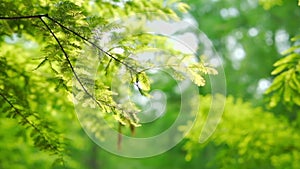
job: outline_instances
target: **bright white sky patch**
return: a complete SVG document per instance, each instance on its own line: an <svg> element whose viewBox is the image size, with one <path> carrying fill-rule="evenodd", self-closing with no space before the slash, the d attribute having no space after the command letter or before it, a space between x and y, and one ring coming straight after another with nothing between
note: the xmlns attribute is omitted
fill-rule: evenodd
<svg viewBox="0 0 300 169"><path fill-rule="evenodd" d="M239 61L245 58L246 54L243 48L242 47L239 47L235 48L235 49L233 53L233 57L234 59Z"/></svg>
<svg viewBox="0 0 300 169"><path fill-rule="evenodd" d="M267 31L265 34L265 38L266 44L270 46L273 45L274 41L273 40L273 35L272 31Z"/></svg>
<svg viewBox="0 0 300 169"><path fill-rule="evenodd" d="M186 29L190 26L195 24L193 20L190 18L186 18L188 19L184 19L184 21L180 22L169 22L158 20L160 21L148 21L146 27L150 28L152 30L149 32L154 32L158 34L161 34L165 36L169 36L170 37L168 41L173 44L175 49L180 51L184 53L194 54L196 52L198 45L198 40L196 36L192 33L187 32L187 33L178 34L175 32Z"/></svg>
<svg viewBox="0 0 300 169"><path fill-rule="evenodd" d="M228 36L226 40L227 44L226 45L228 46L226 46L230 53L229 57L232 62L234 68L237 70L240 68L240 62L246 57L246 53L243 47L240 43L238 43L237 39L233 36Z"/></svg>
<svg viewBox="0 0 300 169"><path fill-rule="evenodd" d="M289 48L290 47L289 40L289 34L284 30L278 30L275 34L275 41L278 52L280 52L280 53Z"/></svg>
<svg viewBox="0 0 300 169"><path fill-rule="evenodd" d="M257 36L259 32L258 29L257 29L253 27L254 28L250 28L248 32L249 36L253 37Z"/></svg>
<svg viewBox="0 0 300 169"><path fill-rule="evenodd" d="M240 14L239 13L238 9L232 7L230 8L224 8L220 10L220 14L222 17L223 18L229 18L236 17Z"/></svg>
<svg viewBox="0 0 300 169"><path fill-rule="evenodd" d="M190 33L185 33L185 34L173 36L174 39L171 40L174 45L174 47L175 49L187 54L192 54L196 53L196 50L198 46L198 42L197 38L194 34Z"/></svg>
<svg viewBox="0 0 300 169"><path fill-rule="evenodd" d="M260 94L264 93L265 90L268 89L271 84L271 83L269 80L265 79L260 79L258 83L257 89L257 93Z"/></svg>

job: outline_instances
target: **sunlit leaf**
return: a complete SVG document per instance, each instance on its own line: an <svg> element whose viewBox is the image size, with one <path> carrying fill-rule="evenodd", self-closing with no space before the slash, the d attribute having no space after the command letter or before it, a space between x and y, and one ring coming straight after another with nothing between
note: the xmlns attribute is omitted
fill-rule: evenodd
<svg viewBox="0 0 300 169"><path fill-rule="evenodd" d="M188 12L188 11L190 8L188 4L180 2L180 3L177 4L177 7L180 12L184 13Z"/></svg>
<svg viewBox="0 0 300 169"><path fill-rule="evenodd" d="M137 82L139 87L144 91L149 91L150 89L150 81L148 77L145 72L140 72L142 73L138 73L136 79L137 77Z"/></svg>
<svg viewBox="0 0 300 169"><path fill-rule="evenodd" d="M190 78L196 85L200 86L204 86L205 84L205 79L199 74L189 69L188 70L188 74Z"/></svg>
<svg viewBox="0 0 300 169"><path fill-rule="evenodd" d="M287 65L283 64L285 65L281 65L275 68L271 73L271 75L276 75L280 73L284 70L288 68Z"/></svg>
<svg viewBox="0 0 300 169"><path fill-rule="evenodd" d="M300 59L300 55L296 53L293 53L281 59L274 63L274 66L277 66L291 62L295 62L299 60Z"/></svg>

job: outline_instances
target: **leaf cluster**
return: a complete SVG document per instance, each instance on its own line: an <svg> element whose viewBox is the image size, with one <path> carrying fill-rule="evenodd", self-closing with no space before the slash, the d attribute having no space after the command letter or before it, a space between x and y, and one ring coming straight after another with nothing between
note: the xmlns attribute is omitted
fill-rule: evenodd
<svg viewBox="0 0 300 169"><path fill-rule="evenodd" d="M300 90L299 92L300 86L300 59L299 48L300 46L295 43L296 44L291 47L282 53L284 54L282 55L287 55L286 56L278 60L274 65L276 68L270 73L275 76L274 80L273 80L272 84L265 93L269 95L270 95L270 104L269 102L270 107L274 107L278 105L280 101L281 102L284 103L287 107L291 108L292 107L299 107L300 105ZM299 41L300 36L297 36L291 40L295 42Z"/></svg>

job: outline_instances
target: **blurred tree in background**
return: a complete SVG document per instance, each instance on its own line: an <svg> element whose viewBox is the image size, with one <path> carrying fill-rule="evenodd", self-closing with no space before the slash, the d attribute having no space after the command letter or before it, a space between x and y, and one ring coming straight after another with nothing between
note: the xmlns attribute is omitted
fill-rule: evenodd
<svg viewBox="0 0 300 169"><path fill-rule="evenodd" d="M299 102L300 63L299 48L299 24L293 21L300 16L298 4L292 1L232 1L187 1L191 6L191 14L197 20L199 29L205 32L213 42L217 50L222 56L226 75L228 94L229 94L222 120L216 131L207 143L199 146L198 138L209 107L211 99L209 95L202 98L200 115L194 127L187 137L188 139L183 148L188 150L187 159L195 158L200 160L203 168L299 168L299 115L300 111Z"/></svg>
<svg viewBox="0 0 300 169"><path fill-rule="evenodd" d="M295 2L291 1L244 1L242 2L233 0L225 1L214 1L188 0L187 2L192 6L190 12L197 22L200 30L204 32L213 42L216 49L223 57L223 62L227 78L228 94L238 97L242 97L246 100L253 100L253 104L259 104L261 100L263 91L273 79L270 75L273 68L273 63L283 56L280 53L289 48L291 44L289 39L299 34L299 24L292 21L299 18L299 8ZM265 4L264 6L270 6L274 3L282 2L282 5L274 7L266 11L258 2Z"/></svg>
<svg viewBox="0 0 300 169"><path fill-rule="evenodd" d="M191 160L191 158L204 159L202 163L203 168L245 168L249 169L256 168L298 168L300 165L299 159L300 155L300 145L299 143L300 135L297 128L292 126L285 117L278 118L272 113L263 111L261 108L253 108L250 103L244 102L240 99L236 99L232 97L228 97L226 101L226 105L222 120L216 131L207 143L199 146L199 137L202 126L207 117L207 113L211 105L211 98L209 95L201 98L201 106L200 110L201 114L198 118L193 129L191 131L187 137L188 140L184 146L188 153L186 157L187 160ZM217 98L224 97L220 95Z"/></svg>
<svg viewBox="0 0 300 169"><path fill-rule="evenodd" d="M300 168L300 124L300 83L299 24L297 20L300 14L296 1L278 0L274 1L262 0L248 0L244 1L232 0L223 1L185 0L189 7L179 1L143 1L49 1L40 0L16 2L6 0L0 3L0 108L1 112L0 119L1 128L0 133L0 168L12 168L16 169L29 168L141 168L145 169L168 168L172 169L195 168L290 168L295 169ZM220 98L228 97L221 122L210 139L203 144L199 144L199 136L208 112L211 105L210 84L199 88L201 96L199 114L191 131L183 141L168 152L151 158L133 159L115 156L103 150L90 140L81 128L75 113L70 92L76 89L78 95L82 92L89 95L82 87L80 82L72 89L72 80L74 76L73 64L80 57L85 44L95 47L94 42L84 38L91 37L95 28L100 28L103 32L117 29L120 25L111 25L110 19L117 19L121 16L129 16L140 12L142 17L151 20L157 18L172 19L187 18L195 20L199 30L206 34L222 57L222 62L226 75L228 96L218 96ZM185 56L184 54L169 48L164 38L152 36L128 36L140 31L138 27L115 36L123 41L113 41L125 51L122 55L109 49L112 55L100 50L101 65L98 77L99 84L97 97L105 112L114 112L113 118L105 116L114 128L121 123L129 128L140 126L133 116L123 113L133 111L137 108L128 104L117 107L111 92L106 86L111 82L113 72L117 72L122 67L128 69L129 75L135 76L133 83L142 78L140 85L136 87L146 96L150 86L147 81L148 76L144 76L142 71L144 67L133 60L126 61L128 54L155 45L170 52L163 57ZM135 129L138 137L162 132L161 128L166 128L174 121L179 104L175 101L168 105L167 111L161 121L141 126ZM174 81L168 80L150 87L162 89L169 98L179 97L174 90ZM85 72L78 70L78 78L87 78ZM196 57L204 53L200 43ZM99 124L94 124L97 131L106 130ZM199 79L194 83L203 85ZM183 130L187 126L181 126L178 130ZM183 13L189 9L190 14ZM168 79L162 75L159 75L163 79Z"/></svg>

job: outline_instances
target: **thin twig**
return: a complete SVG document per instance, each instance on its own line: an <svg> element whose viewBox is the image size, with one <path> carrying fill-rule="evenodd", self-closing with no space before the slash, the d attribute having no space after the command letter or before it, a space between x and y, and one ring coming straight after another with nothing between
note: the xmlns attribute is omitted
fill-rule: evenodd
<svg viewBox="0 0 300 169"><path fill-rule="evenodd" d="M37 15L23 16L8 17L1 17L0 15L0 20L13 20L26 19L35 18L48 17L48 14L40 14L42 15Z"/></svg>

